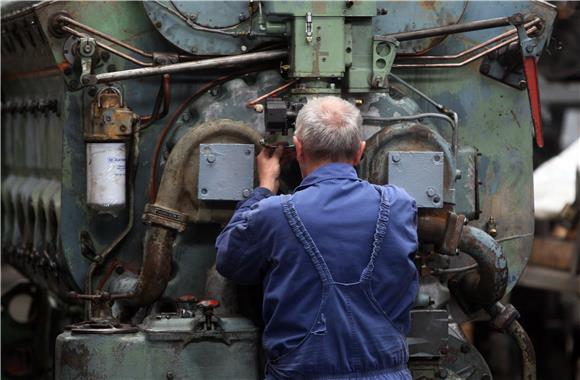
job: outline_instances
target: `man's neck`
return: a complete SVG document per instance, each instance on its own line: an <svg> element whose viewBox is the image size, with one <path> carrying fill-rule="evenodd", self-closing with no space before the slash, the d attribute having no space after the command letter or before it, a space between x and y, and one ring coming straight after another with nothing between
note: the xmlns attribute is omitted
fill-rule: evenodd
<svg viewBox="0 0 580 380"><path fill-rule="evenodd" d="M304 162L300 165L303 178L307 177L310 174L320 168L326 165L333 163L341 163L345 164L352 165L352 162L340 161L323 160L323 161L308 162Z"/></svg>

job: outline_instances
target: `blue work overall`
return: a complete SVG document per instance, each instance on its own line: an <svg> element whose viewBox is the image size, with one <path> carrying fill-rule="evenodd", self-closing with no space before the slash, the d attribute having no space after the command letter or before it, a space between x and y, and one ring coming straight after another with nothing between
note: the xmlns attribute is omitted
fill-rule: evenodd
<svg viewBox="0 0 580 380"><path fill-rule="evenodd" d="M297 212L291 196L283 196L282 209L293 233L304 248L319 276L322 286L321 302L314 323L304 338L295 348L269 362L267 369L267 379L412 379L407 366L408 352L404 336L393 324L374 296L371 287L371 278L377 256L381 251L381 246L388 229L390 205L385 187L375 186L381 195L380 207L369 260L357 282L347 283L336 282L320 252L304 225Z"/></svg>

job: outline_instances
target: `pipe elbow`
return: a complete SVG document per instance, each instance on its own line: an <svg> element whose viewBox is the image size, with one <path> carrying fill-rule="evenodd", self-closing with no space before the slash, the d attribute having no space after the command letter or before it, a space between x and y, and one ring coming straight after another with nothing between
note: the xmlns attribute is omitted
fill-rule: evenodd
<svg viewBox="0 0 580 380"><path fill-rule="evenodd" d="M493 304L501 299L505 293L507 287L508 277L508 271L507 260L499 243L489 235L480 229L470 226L465 226L459 243L459 249L467 254L475 260L478 265L477 273L471 272L466 274L459 280L457 288L463 299L470 304L475 304L479 306L487 306Z"/></svg>

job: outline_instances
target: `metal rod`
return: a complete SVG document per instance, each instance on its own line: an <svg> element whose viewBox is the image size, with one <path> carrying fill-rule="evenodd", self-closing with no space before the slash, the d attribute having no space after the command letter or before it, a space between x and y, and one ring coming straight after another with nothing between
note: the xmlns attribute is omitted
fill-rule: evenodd
<svg viewBox="0 0 580 380"><path fill-rule="evenodd" d="M444 35L494 28L511 25L508 17L501 17L492 19L475 21L459 24L444 26L413 31L396 33L387 35L379 35L374 37L375 40L382 41L391 41L393 38L399 41L405 41Z"/></svg>
<svg viewBox="0 0 580 380"><path fill-rule="evenodd" d="M254 99L250 101L246 104L246 107L251 108L261 101L282 91L291 86L299 81L299 79L292 79L275 89Z"/></svg>
<svg viewBox="0 0 580 380"><path fill-rule="evenodd" d="M95 41L97 46L133 63L140 66L146 67L153 66L153 63L144 62L136 59L128 55L109 46L98 41ZM62 26L61 29L75 36L80 37L86 36L85 34L67 26Z"/></svg>
<svg viewBox="0 0 580 380"><path fill-rule="evenodd" d="M94 76L97 83L104 83L121 80L132 79L169 73L174 73L232 66L240 64L247 64L284 58L288 54L287 50L273 50L271 51L251 53L241 55L225 57L207 59L191 62L186 62L161 66L128 70L99 74Z"/></svg>
<svg viewBox="0 0 580 380"><path fill-rule="evenodd" d="M455 59L460 58L471 53L498 41L511 36L517 32L516 28L511 30L481 43L463 51L459 53L451 55L440 55L436 56L430 55L408 56L402 56L398 55L397 58L409 59L416 60L451 60ZM535 19L526 24L525 25L526 29L530 28L536 25L541 22L541 18L535 18ZM527 30L528 34L531 34L531 29Z"/></svg>
<svg viewBox="0 0 580 380"><path fill-rule="evenodd" d="M460 62L452 63L444 63L422 64L416 64L412 63L408 64L393 64L392 68L454 68L461 67L478 59L486 55L503 47L512 43L517 42L518 38L517 36L500 43L479 53L475 55L470 58ZM534 27L530 29L530 33L534 32L538 29Z"/></svg>
<svg viewBox="0 0 580 380"><path fill-rule="evenodd" d="M61 15L56 18L56 22L61 22L65 24L69 24L77 27L87 32L95 35L118 45L123 47L128 50L132 51L144 57L151 58L154 56L150 53L146 52L131 45L93 28L89 26L79 22L69 17Z"/></svg>

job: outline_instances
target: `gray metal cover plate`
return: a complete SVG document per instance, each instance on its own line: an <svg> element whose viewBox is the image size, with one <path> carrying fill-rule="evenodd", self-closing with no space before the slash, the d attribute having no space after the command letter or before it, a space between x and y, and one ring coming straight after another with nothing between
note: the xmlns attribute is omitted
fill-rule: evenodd
<svg viewBox="0 0 580 380"><path fill-rule="evenodd" d="M389 152L388 163L388 183L404 188L416 201L417 207L428 208L442 208L443 202L444 156L442 152L422 151L394 151Z"/></svg>
<svg viewBox="0 0 580 380"><path fill-rule="evenodd" d="M254 144L200 144L199 157L198 200L241 200L247 198L253 190L254 184Z"/></svg>

